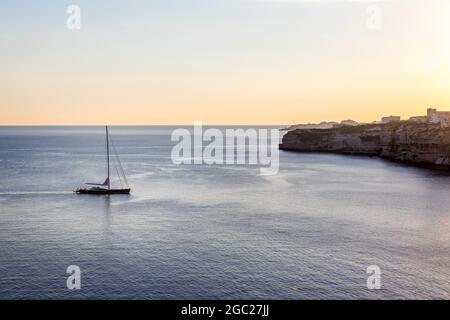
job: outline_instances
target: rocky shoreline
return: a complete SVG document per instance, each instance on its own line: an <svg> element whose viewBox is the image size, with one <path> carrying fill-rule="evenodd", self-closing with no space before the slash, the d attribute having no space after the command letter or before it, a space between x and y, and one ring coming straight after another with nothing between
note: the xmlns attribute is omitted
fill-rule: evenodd
<svg viewBox="0 0 450 320"><path fill-rule="evenodd" d="M290 131L285 134L279 147L281 150L303 152L321 152L360 155L376 156L395 161L411 164L418 166L450 171L450 128L438 124L420 123L412 123L408 121L400 121L386 124L370 124L354 126L346 126L327 129L299 129Z"/></svg>

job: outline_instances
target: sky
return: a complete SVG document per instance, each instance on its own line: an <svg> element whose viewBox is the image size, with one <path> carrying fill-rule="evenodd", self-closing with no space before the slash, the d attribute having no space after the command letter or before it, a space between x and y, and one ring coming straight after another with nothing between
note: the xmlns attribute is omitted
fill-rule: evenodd
<svg viewBox="0 0 450 320"><path fill-rule="evenodd" d="M350 119L367 122L389 115L412 116L425 114L427 106L450 111L450 0L387 0L383 1L345 0L79 0L64 1L43 0L0 0L0 125L135 125L192 124L195 120L207 124L290 124ZM67 29L68 5L77 5L81 10L81 29L73 30Z"/></svg>

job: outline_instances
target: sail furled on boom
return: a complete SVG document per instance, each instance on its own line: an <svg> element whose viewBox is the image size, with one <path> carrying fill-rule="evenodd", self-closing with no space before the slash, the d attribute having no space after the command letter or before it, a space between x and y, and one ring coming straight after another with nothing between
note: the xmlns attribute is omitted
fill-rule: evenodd
<svg viewBox="0 0 450 320"><path fill-rule="evenodd" d="M91 186L107 186L109 183L109 178L106 178L105 182L101 183L96 183L88 182L84 183Z"/></svg>
<svg viewBox="0 0 450 320"><path fill-rule="evenodd" d="M105 182L101 184L97 183L84 183L88 185L101 186L107 186L109 183L109 178L106 178Z"/></svg>

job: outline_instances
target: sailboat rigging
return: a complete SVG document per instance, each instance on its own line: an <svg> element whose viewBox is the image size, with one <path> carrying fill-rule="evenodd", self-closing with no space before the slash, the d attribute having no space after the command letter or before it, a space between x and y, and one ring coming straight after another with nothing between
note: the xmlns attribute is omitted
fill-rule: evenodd
<svg viewBox="0 0 450 320"><path fill-rule="evenodd" d="M106 134L106 150L107 172L107 177L105 181L101 184L97 183L85 183L86 185L93 186L91 187L78 188L74 191L79 194L94 194L98 195L121 194L129 194L131 190L128 185L128 181L127 180L121 163L119 158L113 141L109 133L108 126L105 126ZM112 161L115 161L116 172L118 176L121 188L111 188L111 184L110 173L111 169L110 160L110 147L111 145L115 156Z"/></svg>

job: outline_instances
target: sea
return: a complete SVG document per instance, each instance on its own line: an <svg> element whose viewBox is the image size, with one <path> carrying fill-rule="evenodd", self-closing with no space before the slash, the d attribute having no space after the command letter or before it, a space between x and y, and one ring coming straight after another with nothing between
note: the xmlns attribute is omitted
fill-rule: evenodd
<svg viewBox="0 0 450 320"><path fill-rule="evenodd" d="M408 166L373 157L279 151L279 173L263 176L258 165L237 164L233 165L175 164L170 156L174 145L171 135L177 126L110 126L110 133L131 189L131 195L96 196L75 194L72 190L86 182L103 182L106 176L105 131L103 127L11 127L0 127L0 299L351 299L450 299L450 176L442 172ZM80 289L68 289L68 266L78 266Z"/></svg>

